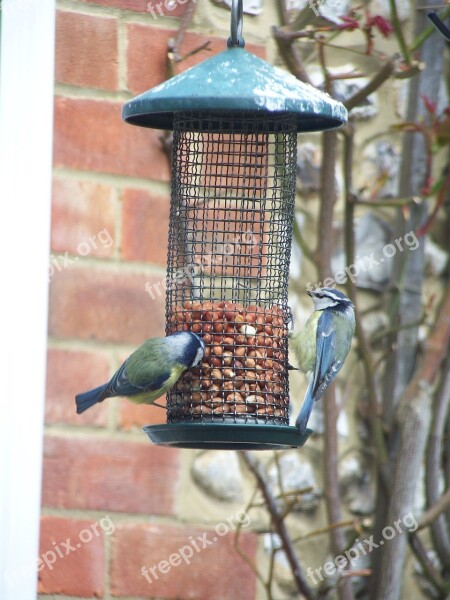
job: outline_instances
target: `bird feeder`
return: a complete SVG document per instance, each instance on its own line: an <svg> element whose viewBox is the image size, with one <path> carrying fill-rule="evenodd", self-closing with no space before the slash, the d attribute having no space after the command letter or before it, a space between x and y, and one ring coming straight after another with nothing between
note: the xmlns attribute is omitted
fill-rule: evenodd
<svg viewBox="0 0 450 600"><path fill-rule="evenodd" d="M346 122L347 114L343 105L246 51L242 37L242 4L239 0L232 7L231 37L226 50L126 103L123 108L123 119L129 124L173 131L171 194L166 290L166 334L190 330L203 338L207 350L200 366L187 371L167 395L167 424L143 427L153 443L184 448L275 449L301 446L306 440L289 424L288 331L291 315L288 303L288 283L295 201L297 133L335 128Z"/></svg>

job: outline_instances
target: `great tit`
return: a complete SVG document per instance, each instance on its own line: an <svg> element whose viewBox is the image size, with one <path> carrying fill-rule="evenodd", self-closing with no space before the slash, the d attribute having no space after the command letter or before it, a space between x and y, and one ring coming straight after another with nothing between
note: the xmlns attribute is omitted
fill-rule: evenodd
<svg viewBox="0 0 450 600"><path fill-rule="evenodd" d="M109 397L124 396L139 404L143 403L151 404L170 389L177 381L186 369L196 366L203 358L205 347L203 340L195 334L190 332L177 332L166 337L148 339L127 358L108 383L76 396L76 412L80 414L93 405Z"/></svg>
<svg viewBox="0 0 450 600"><path fill-rule="evenodd" d="M350 349L355 328L354 306L348 297L339 290L330 288L315 289L306 291L313 299L315 311L309 318L301 331L290 333L290 343L301 369L306 375L308 382L308 387L302 407L296 422L296 426L302 435L305 431L315 401L319 400L338 373L342 367Z"/></svg>

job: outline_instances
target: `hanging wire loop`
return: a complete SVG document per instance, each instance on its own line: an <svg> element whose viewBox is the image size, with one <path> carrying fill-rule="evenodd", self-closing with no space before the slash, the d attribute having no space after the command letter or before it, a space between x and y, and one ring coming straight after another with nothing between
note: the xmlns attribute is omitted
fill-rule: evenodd
<svg viewBox="0 0 450 600"><path fill-rule="evenodd" d="M233 0L231 8L231 34L227 42L228 48L234 47L238 47L242 48L246 45L243 36L242 38L243 22L243 0Z"/></svg>
<svg viewBox="0 0 450 600"><path fill-rule="evenodd" d="M447 27L435 12L429 12L427 15L428 19L432 22L435 27L441 34L446 40L448 42L450 42L450 31Z"/></svg>

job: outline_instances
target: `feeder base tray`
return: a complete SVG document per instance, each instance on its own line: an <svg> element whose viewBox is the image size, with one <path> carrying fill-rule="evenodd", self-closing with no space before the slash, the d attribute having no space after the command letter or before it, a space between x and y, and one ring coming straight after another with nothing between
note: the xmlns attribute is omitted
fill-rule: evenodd
<svg viewBox="0 0 450 600"><path fill-rule="evenodd" d="M170 447L194 449L245 450L277 450L293 448L303 446L313 431L309 429L301 436L295 426L244 424L212 423L171 423L173 424L149 425L142 428L154 444Z"/></svg>

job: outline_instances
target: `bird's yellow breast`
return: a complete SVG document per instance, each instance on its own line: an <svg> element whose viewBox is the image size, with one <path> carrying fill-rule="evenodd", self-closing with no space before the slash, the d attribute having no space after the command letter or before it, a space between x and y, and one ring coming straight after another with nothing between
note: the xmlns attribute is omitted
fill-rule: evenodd
<svg viewBox="0 0 450 600"><path fill-rule="evenodd" d="M318 322L322 312L315 311L308 319L304 327L297 333L293 335L292 342L292 347L300 368L306 375L314 371L316 358L316 334Z"/></svg>

